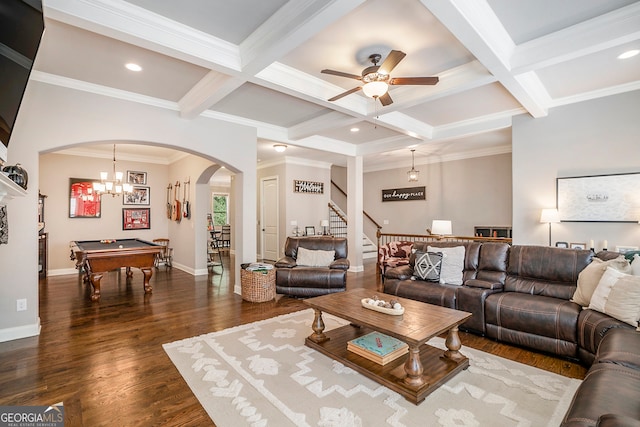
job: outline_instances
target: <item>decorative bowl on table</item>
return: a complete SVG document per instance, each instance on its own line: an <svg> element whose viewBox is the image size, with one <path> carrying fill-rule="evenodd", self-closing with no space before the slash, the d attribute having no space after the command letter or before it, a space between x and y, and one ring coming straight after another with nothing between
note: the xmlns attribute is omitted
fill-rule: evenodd
<svg viewBox="0 0 640 427"><path fill-rule="evenodd" d="M365 308L387 314L396 315L401 315L404 313L404 309L399 302L393 300L387 303L386 301L377 299L376 297L372 298L365 298L361 300L361 305Z"/></svg>

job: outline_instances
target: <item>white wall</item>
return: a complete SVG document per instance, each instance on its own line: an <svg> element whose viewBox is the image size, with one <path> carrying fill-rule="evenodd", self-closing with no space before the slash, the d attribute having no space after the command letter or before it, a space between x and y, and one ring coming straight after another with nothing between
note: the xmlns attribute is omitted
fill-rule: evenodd
<svg viewBox="0 0 640 427"><path fill-rule="evenodd" d="M258 180L270 177L278 177L279 190L279 255L283 256L286 237L292 235L293 228L290 224L292 220L296 220L300 231L304 232L304 226L314 226L316 231L321 231L320 224L321 219L328 219L328 203L331 196L330 192L331 166L327 163L287 157L280 163L262 166L258 172ZM324 183L324 194L316 194L294 193L293 188L294 180L305 180ZM260 206L261 200L259 200L257 208L257 215L260 219ZM261 246L259 240L256 252L260 255ZM256 229L259 236L259 224Z"/></svg>
<svg viewBox="0 0 640 427"><path fill-rule="evenodd" d="M38 82L30 82L17 120L8 153L8 163L21 163L29 173L30 185L26 196L8 201L9 221L9 244L0 246L0 342L39 333L37 258L37 204L40 154L92 142L130 141L135 143L165 146L196 154L225 166L236 174L236 192L234 216L235 224L250 224L256 221L256 129L206 118L202 116L192 120L183 119L174 111L62 88ZM256 234L251 230L238 229L235 234L236 252L235 277L239 277L240 263L255 261ZM28 311L16 312L16 301L20 298L27 298ZM205 225L206 207L197 210L203 217L201 221Z"/></svg>
<svg viewBox="0 0 640 427"><path fill-rule="evenodd" d="M425 234L433 219L448 219L452 221L453 234L461 236L473 236L475 226L509 226L512 222L511 154L501 154L470 159L415 165L420 172L419 182L412 183L407 182L406 175L407 167L366 173L364 177L364 211L382 226L382 233ZM385 189L416 187L426 186L426 200L382 202L381 191ZM346 191L346 168L333 167L332 178L342 189ZM365 234L375 241L375 228L365 219ZM343 209L344 198L337 190L333 190L334 201ZM389 224L383 224L386 219Z"/></svg>
<svg viewBox="0 0 640 427"><path fill-rule="evenodd" d="M564 177L632 172L640 172L640 90L629 93L602 98L552 109L547 117L534 119L527 115L515 117L513 124L513 193L514 243L548 245L548 225L539 223L541 209L556 206L556 178ZM591 239L595 240L596 249L601 249L604 240L608 240L609 247L615 249L615 245L640 246L640 225L625 223L566 223L552 224L552 244L557 241L576 242L587 242Z"/></svg>

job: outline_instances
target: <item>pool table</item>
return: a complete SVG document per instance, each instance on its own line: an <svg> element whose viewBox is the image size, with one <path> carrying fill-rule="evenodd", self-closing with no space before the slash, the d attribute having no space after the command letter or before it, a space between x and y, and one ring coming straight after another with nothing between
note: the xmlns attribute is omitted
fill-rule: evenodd
<svg viewBox="0 0 640 427"><path fill-rule="evenodd" d="M100 281L104 273L116 269L126 267L127 279L133 276L131 267L139 268L144 273L144 287L145 293L152 293L152 287L149 282L152 275L156 257L162 250L163 246L140 239L112 239L110 240L97 240L75 241L70 242L72 260L76 260L76 269L84 269L85 273L84 281L91 283L93 290L91 296L91 301L98 301L100 297Z"/></svg>

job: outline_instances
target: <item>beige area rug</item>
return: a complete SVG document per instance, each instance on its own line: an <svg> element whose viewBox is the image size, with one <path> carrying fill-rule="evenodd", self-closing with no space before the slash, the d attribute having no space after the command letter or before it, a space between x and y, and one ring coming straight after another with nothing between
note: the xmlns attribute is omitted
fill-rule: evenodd
<svg viewBox="0 0 640 427"><path fill-rule="evenodd" d="M407 401L400 395L304 345L305 336L310 336L313 310L302 311L167 344L163 347L200 402L217 426L378 426L558 426L564 415L580 381L565 377L464 347L462 351L470 360L470 366L430 395L418 406ZM323 314L326 328L331 329L348 323L341 319ZM444 340L435 337L429 344L444 349Z"/></svg>

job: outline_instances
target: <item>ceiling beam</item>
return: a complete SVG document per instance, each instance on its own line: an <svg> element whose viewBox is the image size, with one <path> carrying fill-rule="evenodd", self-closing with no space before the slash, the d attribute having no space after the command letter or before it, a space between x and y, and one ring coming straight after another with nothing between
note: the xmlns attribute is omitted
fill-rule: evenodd
<svg viewBox="0 0 640 427"><path fill-rule="evenodd" d="M510 62L513 74L518 74L551 66L634 41L640 39L640 1L586 21L516 46Z"/></svg>
<svg viewBox="0 0 640 427"><path fill-rule="evenodd" d="M498 80L533 117L545 117L548 113L547 108L550 98L535 74L531 74L525 78L519 80L511 71L510 62L516 46L486 0L467 1L463 0L421 0L422 4L430 10L436 17Z"/></svg>

